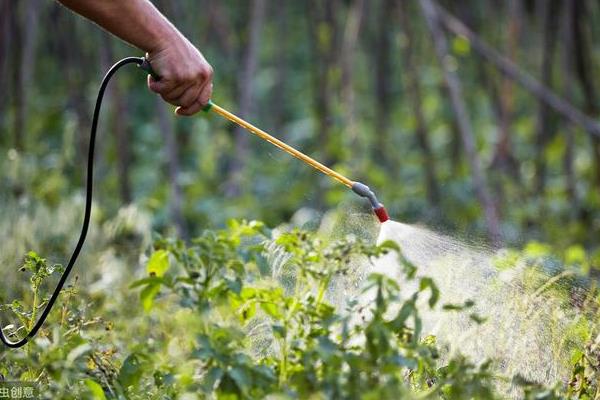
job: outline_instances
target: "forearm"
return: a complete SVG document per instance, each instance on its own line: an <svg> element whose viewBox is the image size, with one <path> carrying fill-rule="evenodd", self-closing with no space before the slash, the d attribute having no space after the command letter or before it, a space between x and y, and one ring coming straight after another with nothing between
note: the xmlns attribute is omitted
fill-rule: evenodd
<svg viewBox="0 0 600 400"><path fill-rule="evenodd" d="M59 0L62 4L94 22L123 40L144 51L151 53L157 51L166 46L176 36L183 38L176 28L158 11L150 1L146 0Z"/></svg>

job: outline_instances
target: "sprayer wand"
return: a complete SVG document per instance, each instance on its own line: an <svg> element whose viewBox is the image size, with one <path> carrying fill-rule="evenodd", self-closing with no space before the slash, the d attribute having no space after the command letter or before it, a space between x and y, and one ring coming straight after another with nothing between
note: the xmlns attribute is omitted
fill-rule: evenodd
<svg viewBox="0 0 600 400"><path fill-rule="evenodd" d="M309 165L319 171L351 189L360 196L368 199L374 212L382 223L388 220L389 218L383 204L379 202L373 191L366 185L362 183L353 181L310 157L291 146L269 134L214 103L210 100L208 104L204 109L207 112L212 111L233 122L259 137Z"/></svg>
<svg viewBox="0 0 600 400"><path fill-rule="evenodd" d="M368 199L373 210L381 223L387 221L389 217L385 208L378 200L373 191L366 185L362 183L353 181L282 141L255 126L218 105L209 100L208 104L202 109L206 112L214 112L247 130L262 139L270 143L307 164L317 170L330 177L349 188L355 193L360 196ZM139 67L151 75L154 79L159 80L160 78L152 68L146 58Z"/></svg>

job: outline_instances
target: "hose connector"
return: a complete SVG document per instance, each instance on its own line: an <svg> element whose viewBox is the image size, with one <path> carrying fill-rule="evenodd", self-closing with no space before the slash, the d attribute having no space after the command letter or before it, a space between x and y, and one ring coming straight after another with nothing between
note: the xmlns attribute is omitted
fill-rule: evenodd
<svg viewBox="0 0 600 400"><path fill-rule="evenodd" d="M366 185L360 182L354 182L351 187L353 191L360 196L368 199L371 205L374 212L378 218L381 223L385 222L390 219L383 204L379 202L374 192Z"/></svg>

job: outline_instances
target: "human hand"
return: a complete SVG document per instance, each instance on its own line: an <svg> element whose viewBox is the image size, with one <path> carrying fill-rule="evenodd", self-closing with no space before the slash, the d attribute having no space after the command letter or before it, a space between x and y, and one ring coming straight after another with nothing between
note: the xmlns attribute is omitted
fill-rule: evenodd
<svg viewBox="0 0 600 400"><path fill-rule="evenodd" d="M160 80L156 80L148 75L148 88L157 93L167 102L178 107L174 111L179 115L190 116L201 110L209 101L212 95L212 87L213 69L196 47L180 34L176 34L174 38L167 40L154 51L147 53L146 57L156 73L160 76Z"/></svg>

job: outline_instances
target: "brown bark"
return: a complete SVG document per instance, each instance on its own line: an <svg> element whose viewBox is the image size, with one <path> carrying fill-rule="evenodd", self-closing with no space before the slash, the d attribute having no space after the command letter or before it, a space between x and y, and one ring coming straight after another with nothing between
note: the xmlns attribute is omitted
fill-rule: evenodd
<svg viewBox="0 0 600 400"><path fill-rule="evenodd" d="M238 115L242 118L246 118L251 116L254 97L254 77L257 70L259 54L259 48L265 12L265 0L252 0L250 4L250 23L248 35L249 39L247 44L243 62L243 66L238 83L239 99ZM230 174L230 180L227 186L226 192L228 196L238 196L241 192L242 177L243 169L247 161L249 150L249 135L242 127L236 127L234 131L235 145L235 157L232 162Z"/></svg>
<svg viewBox="0 0 600 400"><path fill-rule="evenodd" d="M403 54L405 62L405 83L407 87L407 93L415 120L415 134L417 143L421 151L422 157L423 169L425 178L427 198L431 206L438 206L440 198L438 182L436 176L436 161L431 148L427 125L422 107L422 90L416 61L415 60L415 47L416 37L409 16L408 4L405 2L401 2L399 7L400 11L400 24L406 37L406 40Z"/></svg>
<svg viewBox="0 0 600 400"><path fill-rule="evenodd" d="M464 148L470 167L473 186L484 213L489 236L493 243L497 245L501 243L501 238L499 222L496 206L492 199L476 148L474 135L462 93L461 83L457 75L448 65L449 54L446 39L440 25L439 16L431 0L420 0L421 8L433 39L436 54L441 64L445 80L447 83L451 105L454 111Z"/></svg>
<svg viewBox="0 0 600 400"><path fill-rule="evenodd" d="M501 55L469 29L459 20L438 5L434 5L437 11L442 25L452 33L466 37L470 42L472 48L509 78L519 83L522 87L554 110L565 118L576 124L581 126L591 135L600 137L600 124L567 102L530 75L522 70L515 64Z"/></svg>

